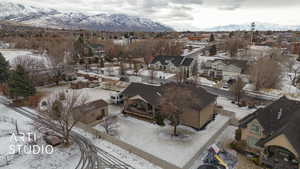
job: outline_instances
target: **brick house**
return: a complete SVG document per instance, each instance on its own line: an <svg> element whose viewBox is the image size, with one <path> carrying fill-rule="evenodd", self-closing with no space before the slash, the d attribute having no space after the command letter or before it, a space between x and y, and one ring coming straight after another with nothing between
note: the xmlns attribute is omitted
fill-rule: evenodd
<svg viewBox="0 0 300 169"><path fill-rule="evenodd" d="M285 97L283 97L268 106L264 108L259 109L255 112L247 116L243 119L240 122L241 140L246 142L249 147L260 152L260 162L268 167L286 169L299 169L300 149L300 102L289 99Z"/></svg>

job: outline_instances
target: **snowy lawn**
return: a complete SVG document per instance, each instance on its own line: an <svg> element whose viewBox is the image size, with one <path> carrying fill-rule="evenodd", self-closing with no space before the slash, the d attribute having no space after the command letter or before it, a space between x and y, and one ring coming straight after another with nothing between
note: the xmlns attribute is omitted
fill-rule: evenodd
<svg viewBox="0 0 300 169"><path fill-rule="evenodd" d="M169 126L163 127L136 119L131 117L125 117L120 115L118 123L119 123L118 132L117 137L121 140L138 148L157 157L167 161L179 167L183 167L210 139L218 131L223 129L224 125L229 121L229 118L221 115L217 116L216 120L209 124L205 130L201 131L196 131L190 128L182 126L179 127L178 131L185 134L185 135L182 139L170 138L169 135L173 131L173 127ZM103 131L103 127L100 125L93 127L98 130Z"/></svg>
<svg viewBox="0 0 300 169"><path fill-rule="evenodd" d="M40 169L45 169L43 168L51 169L62 168L69 169L73 169L79 160L80 154L78 147L75 145L70 148L66 149L67 148L55 148L54 153L50 155L48 154L40 154L36 155L30 154L25 154L23 153L15 157L8 157L12 160L9 164L0 168L7 169L33 169L31 168ZM32 126L32 120L31 120L8 108L1 104L0 105L0 130L2 135L0 135L0 165L6 164L5 156L11 153L11 149L8 147L11 146L23 145L26 143L22 143L22 139L17 136L17 141L8 133L16 133L15 127L16 126L9 121L17 121L18 125L19 131L23 133L36 133L38 137L38 145L45 145L44 141L40 139L40 133L37 133Z"/></svg>
<svg viewBox="0 0 300 169"><path fill-rule="evenodd" d="M161 169L161 168L136 155L125 150L107 141L100 139L97 138L93 135L79 128L76 128L75 131L76 131L85 137L90 139L91 140L93 144L112 155L116 157L120 160L128 164L137 169Z"/></svg>
<svg viewBox="0 0 300 169"><path fill-rule="evenodd" d="M238 120L240 120L250 114L256 111L258 109L250 109L247 107L239 107L238 105L234 104L231 103L231 100L227 99L229 98L222 97L218 97L217 100L217 104L223 107L224 110L232 112L235 114L235 118Z"/></svg>
<svg viewBox="0 0 300 169"><path fill-rule="evenodd" d="M117 94L117 92L106 90L99 88L83 88L75 91L81 92L84 96L88 97L88 100L89 102L97 100L102 99L109 103L110 103L110 96L116 94ZM72 90L74 89L70 89L68 85L64 85L66 86L57 86L49 88L45 87L41 87L37 89L40 92L46 93L48 95L52 93L53 93L65 90Z"/></svg>

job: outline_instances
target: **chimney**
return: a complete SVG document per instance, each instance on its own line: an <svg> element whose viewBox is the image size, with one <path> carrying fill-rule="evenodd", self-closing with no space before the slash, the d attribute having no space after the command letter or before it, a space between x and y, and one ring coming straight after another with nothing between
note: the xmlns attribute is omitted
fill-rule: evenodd
<svg viewBox="0 0 300 169"><path fill-rule="evenodd" d="M282 116L282 108L281 108L277 115L277 120L280 120Z"/></svg>

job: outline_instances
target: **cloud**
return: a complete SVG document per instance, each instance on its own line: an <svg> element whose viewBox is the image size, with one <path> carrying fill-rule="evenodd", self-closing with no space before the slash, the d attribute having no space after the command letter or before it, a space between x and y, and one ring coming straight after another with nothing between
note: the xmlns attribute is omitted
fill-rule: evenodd
<svg viewBox="0 0 300 169"><path fill-rule="evenodd" d="M298 0L290 0L287 2L288 1L278 0L202 0L204 1L203 4L209 7L213 7L222 10L235 10L241 8L248 9L263 8L268 9L270 8L287 7L299 6L300 8L300 1Z"/></svg>
<svg viewBox="0 0 300 169"><path fill-rule="evenodd" d="M54 0L0 0L1 1L5 1L16 2L25 5L29 5L47 8L52 8L64 11L74 11L94 14L105 13L111 14L114 13L121 13L143 17L144 17L176 27L190 27L197 26L199 27L216 26L220 24L227 24L245 22L256 20L263 21L261 22L272 20L275 24L280 22L294 24L295 22L300 23L300 21L295 17L290 16L297 16L298 12L300 9L300 0L285 0L287 1L279 0L60 0L62 1ZM268 13L265 11L271 11Z"/></svg>

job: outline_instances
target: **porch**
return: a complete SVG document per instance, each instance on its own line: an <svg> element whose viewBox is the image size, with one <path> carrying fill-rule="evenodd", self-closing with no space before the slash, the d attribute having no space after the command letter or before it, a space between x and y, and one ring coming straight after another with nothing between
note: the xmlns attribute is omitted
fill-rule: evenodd
<svg viewBox="0 0 300 169"><path fill-rule="evenodd" d="M276 146L270 146L266 148L262 155L261 159L261 163L268 167L276 169L299 169L299 162L295 155L293 153L286 149L282 147Z"/></svg>
<svg viewBox="0 0 300 169"><path fill-rule="evenodd" d="M150 122L154 122L155 120L155 112L157 111L155 108L155 106L153 106L150 104L140 99L131 99L127 101L126 101L123 112L123 114L132 116L141 120L144 120Z"/></svg>

